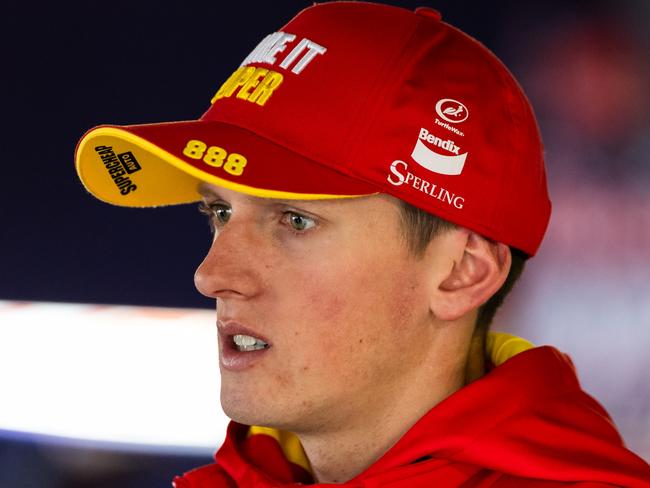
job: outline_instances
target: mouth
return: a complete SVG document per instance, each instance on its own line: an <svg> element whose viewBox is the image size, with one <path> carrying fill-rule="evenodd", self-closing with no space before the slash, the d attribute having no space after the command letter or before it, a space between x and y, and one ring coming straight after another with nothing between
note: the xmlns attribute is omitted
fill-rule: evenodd
<svg viewBox="0 0 650 488"><path fill-rule="evenodd" d="M217 323L220 341L220 363L223 369L234 371L239 371L247 369L263 358L269 351L272 346L269 340L253 330L233 321L224 322L220 320Z"/></svg>

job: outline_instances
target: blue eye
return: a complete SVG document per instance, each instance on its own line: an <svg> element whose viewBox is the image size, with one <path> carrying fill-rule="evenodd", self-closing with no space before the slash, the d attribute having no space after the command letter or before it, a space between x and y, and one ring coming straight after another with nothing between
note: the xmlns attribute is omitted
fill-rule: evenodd
<svg viewBox="0 0 650 488"><path fill-rule="evenodd" d="M222 204L211 204L210 207L210 213L219 223L223 224L227 223L232 213L232 209L226 205Z"/></svg>
<svg viewBox="0 0 650 488"><path fill-rule="evenodd" d="M286 212L283 217L294 231L304 231L309 229L315 226L316 224L315 220L309 217L293 212Z"/></svg>
<svg viewBox="0 0 650 488"><path fill-rule="evenodd" d="M215 227L219 227L227 223L233 210L226 204L217 202L211 203L199 202L199 210L202 214L207 215L212 230L214 231Z"/></svg>

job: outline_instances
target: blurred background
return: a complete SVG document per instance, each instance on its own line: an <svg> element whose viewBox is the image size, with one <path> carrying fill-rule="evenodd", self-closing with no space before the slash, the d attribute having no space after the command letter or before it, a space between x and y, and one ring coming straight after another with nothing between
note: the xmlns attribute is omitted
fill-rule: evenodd
<svg viewBox="0 0 650 488"><path fill-rule="evenodd" d="M209 229L194 206L142 210L113 208L88 196L75 176L72 159L76 142L87 129L103 123L128 124L195 119L207 109L213 93L258 42L312 2L168 2L139 1L31 2L5 0L0 21L2 60L2 173L0 185L0 487L168 487L174 475L208 462L224 436L225 420L218 404L218 372L212 303L194 291L192 276L209 245ZM508 65L528 93L539 119L545 146L553 213L545 243L496 320L494 329L518 334L537 344L552 344L572 356L584 388L607 408L631 450L650 460L650 150L650 3L646 0L603 1L505 0L497 2L431 0L385 2L410 8L425 5L440 9L444 19L481 40Z"/></svg>

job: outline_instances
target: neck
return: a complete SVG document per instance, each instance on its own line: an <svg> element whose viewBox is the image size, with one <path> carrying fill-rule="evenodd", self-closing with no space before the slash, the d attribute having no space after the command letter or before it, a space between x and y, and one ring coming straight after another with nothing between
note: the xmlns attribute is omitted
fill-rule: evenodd
<svg viewBox="0 0 650 488"><path fill-rule="evenodd" d="M341 483L354 478L370 466L394 445L407 429L398 431L392 429L380 430L378 425L367 428L351 429L345 432L333 432L328 435L314 436L299 436L311 464L315 481L319 483Z"/></svg>

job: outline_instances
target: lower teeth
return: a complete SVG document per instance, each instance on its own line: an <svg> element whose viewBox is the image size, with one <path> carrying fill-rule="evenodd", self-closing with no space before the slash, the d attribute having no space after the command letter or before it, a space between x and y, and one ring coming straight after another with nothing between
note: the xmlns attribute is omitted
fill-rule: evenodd
<svg viewBox="0 0 650 488"><path fill-rule="evenodd" d="M250 346L236 346L239 352L244 352L259 350L264 349L267 347L263 345L252 345Z"/></svg>

